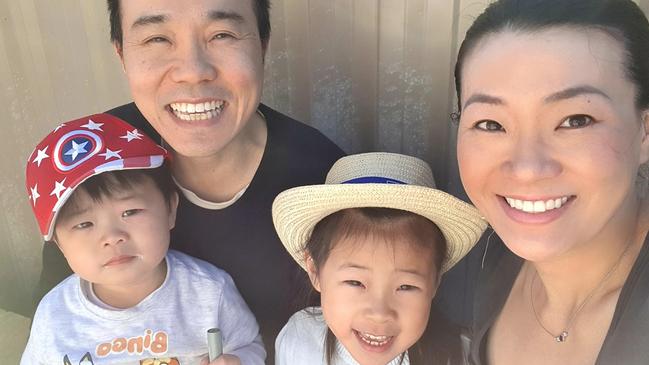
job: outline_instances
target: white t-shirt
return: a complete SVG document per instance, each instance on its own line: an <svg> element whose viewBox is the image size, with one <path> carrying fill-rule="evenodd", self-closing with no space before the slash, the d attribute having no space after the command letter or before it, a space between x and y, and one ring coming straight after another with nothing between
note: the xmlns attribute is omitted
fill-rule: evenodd
<svg viewBox="0 0 649 365"><path fill-rule="evenodd" d="M237 290L230 276L225 272L208 263L170 249L166 257L167 275L162 285L134 307L118 310L97 302L97 298L88 292L89 288L75 273L53 289L42 299L35 314L28 343L21 360L21 365L35 364L106 365L149 365L158 364L181 365L199 364L201 359L207 352L206 330L217 326L221 331L223 339L223 352L238 356L243 364L263 364L266 355L255 319Z"/></svg>
<svg viewBox="0 0 649 365"><path fill-rule="evenodd" d="M309 307L294 314L280 332L276 340L275 347L276 351L275 360L275 365L327 365L324 348L327 329L327 325L322 315L319 307ZM359 365L343 345L336 341L336 349L330 365ZM409 360L406 352L402 360L400 355L385 365L409 365Z"/></svg>

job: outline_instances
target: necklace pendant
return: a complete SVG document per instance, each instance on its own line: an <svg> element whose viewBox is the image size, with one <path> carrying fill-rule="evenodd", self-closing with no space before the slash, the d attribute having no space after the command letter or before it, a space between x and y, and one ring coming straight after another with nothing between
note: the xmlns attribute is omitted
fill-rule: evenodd
<svg viewBox="0 0 649 365"><path fill-rule="evenodd" d="M556 336L555 339L557 342L561 343L566 341L568 336L568 332L566 331L562 331L560 335Z"/></svg>

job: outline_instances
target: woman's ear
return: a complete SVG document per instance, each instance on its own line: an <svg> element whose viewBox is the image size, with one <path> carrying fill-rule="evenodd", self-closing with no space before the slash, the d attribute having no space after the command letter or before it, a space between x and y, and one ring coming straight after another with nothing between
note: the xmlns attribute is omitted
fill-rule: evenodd
<svg viewBox="0 0 649 365"><path fill-rule="evenodd" d="M649 161L649 109L645 109L641 114L641 118L642 128L641 132L643 133L643 137L641 143L641 150L640 163L643 164Z"/></svg>
<svg viewBox="0 0 649 365"><path fill-rule="evenodd" d="M307 253L305 253L304 256L306 270L312 285L316 291L321 292L320 285L318 278L318 271L314 261L312 257Z"/></svg>

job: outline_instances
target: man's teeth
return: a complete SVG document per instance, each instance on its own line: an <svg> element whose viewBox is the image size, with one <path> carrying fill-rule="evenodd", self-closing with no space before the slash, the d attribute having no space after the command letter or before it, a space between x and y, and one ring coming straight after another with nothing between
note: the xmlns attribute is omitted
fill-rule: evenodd
<svg viewBox="0 0 649 365"><path fill-rule="evenodd" d="M569 197L565 196L564 197L542 201L529 201L516 199L507 197L505 198L508 203L512 208L523 211L527 213L540 213L548 211L553 209L557 209L567 202L568 198Z"/></svg>
<svg viewBox="0 0 649 365"><path fill-rule="evenodd" d="M392 336L381 336L373 335L368 333L358 332L360 338L366 343L372 346L382 346L388 343Z"/></svg>
<svg viewBox="0 0 649 365"><path fill-rule="evenodd" d="M224 102L222 101L208 101L210 102L198 103L172 103L170 106L174 114L179 118L183 120L206 120L218 115L223 108Z"/></svg>

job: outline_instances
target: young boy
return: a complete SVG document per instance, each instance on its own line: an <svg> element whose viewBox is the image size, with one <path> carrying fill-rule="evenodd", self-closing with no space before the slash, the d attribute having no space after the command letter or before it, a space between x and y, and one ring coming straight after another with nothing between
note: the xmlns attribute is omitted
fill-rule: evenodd
<svg viewBox="0 0 649 365"><path fill-rule="evenodd" d="M199 364L207 352L206 330L217 326L223 335L223 354L218 364L263 364L265 355L256 321L227 273L205 262L169 249L170 230L174 225L178 196L166 162L170 158L166 151L124 121L107 114L98 114L61 124L39 144L29 158L26 171L26 183L31 205L45 240L59 247L75 273L49 292L38 306L21 364L163 364L176 365Z"/></svg>

